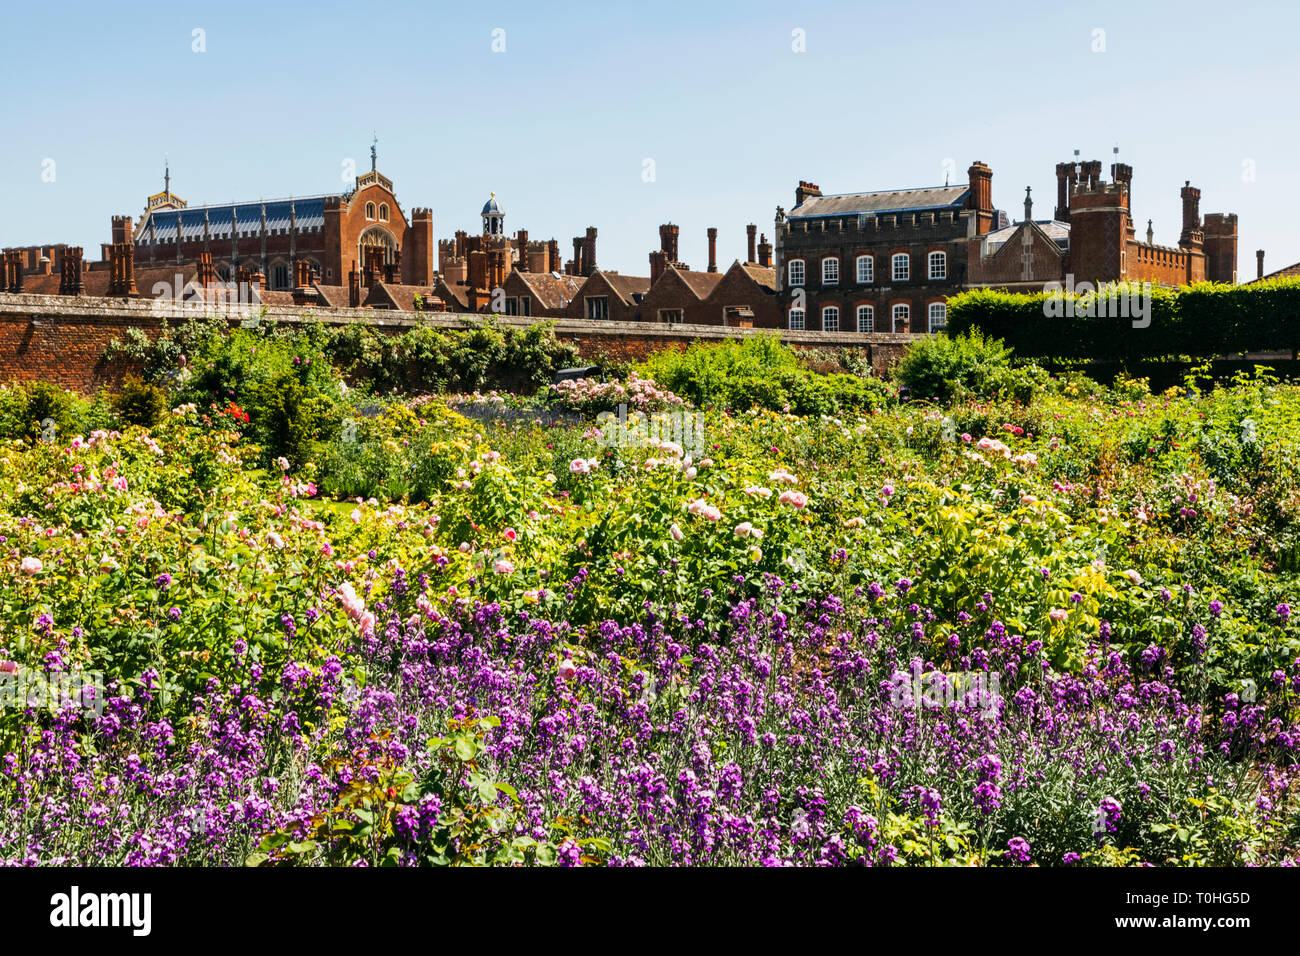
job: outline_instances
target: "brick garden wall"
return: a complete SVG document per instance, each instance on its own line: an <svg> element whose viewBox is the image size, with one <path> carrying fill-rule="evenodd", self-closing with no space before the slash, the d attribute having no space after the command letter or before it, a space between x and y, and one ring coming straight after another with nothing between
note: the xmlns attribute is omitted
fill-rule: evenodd
<svg viewBox="0 0 1300 956"><path fill-rule="evenodd" d="M129 363L105 361L104 352L114 338L124 340L133 327L155 336L165 318L174 327L188 316L173 303L161 309L157 300L127 300L107 298L0 294L0 381L44 380L88 394L103 385L113 390L132 369ZM556 337L576 345L586 358L636 362L663 348L685 348L696 342L719 342L764 332L753 329L689 325L665 326L648 323L554 319ZM421 324L453 329L483 321L484 316L437 313L414 314L356 309L320 310L273 306L264 308L264 319L290 325L308 318L331 324L364 323L380 330L400 333ZM904 334L874 334L803 332L782 332L783 341L795 348L820 350L832 353L843 347L866 354L876 375L884 376L915 336ZM499 317L499 325L526 327L538 320L518 317Z"/></svg>

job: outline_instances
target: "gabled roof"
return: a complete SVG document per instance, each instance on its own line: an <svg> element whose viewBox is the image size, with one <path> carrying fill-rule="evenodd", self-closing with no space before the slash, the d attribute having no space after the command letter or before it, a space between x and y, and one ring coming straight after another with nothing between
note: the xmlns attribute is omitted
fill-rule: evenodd
<svg viewBox="0 0 1300 956"><path fill-rule="evenodd" d="M1250 281L1253 283L1276 279L1300 276L1300 263L1297 263Z"/></svg>
<svg viewBox="0 0 1300 956"><path fill-rule="evenodd" d="M313 283L312 287L323 304L333 308L349 308L349 287L338 285L324 285L320 283Z"/></svg>
<svg viewBox="0 0 1300 956"><path fill-rule="evenodd" d="M363 304L368 306L393 309L410 312L415 311L415 296L420 296L423 303L432 297L430 289L426 286L381 282L373 284Z"/></svg>
<svg viewBox="0 0 1300 956"><path fill-rule="evenodd" d="M736 263L742 270L759 285L774 293L776 289L776 276L775 269L749 263Z"/></svg>
<svg viewBox="0 0 1300 956"><path fill-rule="evenodd" d="M433 289L434 294L439 296L448 302L449 306L453 304L458 308L453 311L468 311L468 292L470 287L466 284L452 284L440 277L435 282Z"/></svg>
<svg viewBox="0 0 1300 956"><path fill-rule="evenodd" d="M292 306L294 302L293 292L280 290L261 289L255 293L259 304L281 306Z"/></svg>
<svg viewBox="0 0 1300 956"><path fill-rule="evenodd" d="M680 269L673 266L668 266L664 273L671 271L677 274L700 300L706 299L721 280L724 274L720 273L697 272L690 270Z"/></svg>
<svg viewBox="0 0 1300 956"><path fill-rule="evenodd" d="M788 218L808 218L869 213L878 214L948 208L958 209L964 207L969 191L969 185L929 187L809 197L788 212Z"/></svg>
<svg viewBox="0 0 1300 956"><path fill-rule="evenodd" d="M549 309L559 309L571 302L581 286L573 277L566 274L542 273L531 273L517 270L514 274L527 286L542 307Z"/></svg>
<svg viewBox="0 0 1300 956"><path fill-rule="evenodd" d="M590 279L598 276L602 277L611 288L618 294L625 304L631 305L636 304L638 300L633 296L644 296L650 289L650 279L646 277L625 276L617 273L597 270Z"/></svg>
<svg viewBox="0 0 1300 956"><path fill-rule="evenodd" d="M1051 241L1062 249L1068 248L1070 231L1070 224L1054 220L1035 220L1032 224ZM990 245L1003 245L1015 235L1025 223L1022 221L988 233L986 239Z"/></svg>

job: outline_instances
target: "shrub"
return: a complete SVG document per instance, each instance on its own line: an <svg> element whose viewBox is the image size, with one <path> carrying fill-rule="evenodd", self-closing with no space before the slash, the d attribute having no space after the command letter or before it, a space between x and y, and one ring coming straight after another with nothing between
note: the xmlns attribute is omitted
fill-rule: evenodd
<svg viewBox="0 0 1300 956"><path fill-rule="evenodd" d="M891 390L881 382L855 375L839 373L827 375L805 369L797 352L781 343L778 335L757 335L719 344L697 344L684 351L666 350L655 354L640 366L641 375L650 375L661 385L701 407L744 410L756 407L799 414L828 414L879 407L887 401Z"/></svg>
<svg viewBox="0 0 1300 956"><path fill-rule="evenodd" d="M976 329L1005 340L1020 356L1132 361L1182 355L1208 357L1266 350L1293 350L1300 341L1300 279L1288 278L1237 286L1203 282L1177 289L1151 288L1150 325L1135 327L1133 317L1118 314L1119 296L1135 288L1128 284L1108 285L1094 294L1064 296L1057 305L1047 293L1015 294L992 290L971 290L949 299L949 329L954 332ZM1107 301L1106 316L1087 313L1104 311L1093 306Z"/></svg>
<svg viewBox="0 0 1300 956"><path fill-rule="evenodd" d="M293 467L299 467L312 460L318 444L333 439L339 433L341 417L332 398L312 385L302 383L291 373L262 384L250 397L249 413L254 436L263 447L264 460L285 457Z"/></svg>
<svg viewBox="0 0 1300 956"><path fill-rule="evenodd" d="M160 421L167 413L169 409L168 396L164 389L137 376L131 375L124 380L121 391L113 402L113 407L124 424L151 427Z"/></svg>
<svg viewBox="0 0 1300 956"><path fill-rule="evenodd" d="M1011 375L1011 351L1001 341L987 338L976 331L952 337L943 333L923 338L910 346L895 369L897 379L913 396L946 402L963 393L987 396L1003 388L1024 386Z"/></svg>

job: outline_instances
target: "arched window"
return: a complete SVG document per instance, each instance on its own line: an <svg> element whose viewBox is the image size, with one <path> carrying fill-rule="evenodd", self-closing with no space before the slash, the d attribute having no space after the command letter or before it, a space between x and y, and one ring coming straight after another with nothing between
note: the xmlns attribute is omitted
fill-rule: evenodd
<svg viewBox="0 0 1300 956"><path fill-rule="evenodd" d="M860 333L867 333L874 332L874 310L872 306L868 305L859 305L856 310L857 330Z"/></svg>
<svg viewBox="0 0 1300 956"><path fill-rule="evenodd" d="M822 281L823 285L834 285L838 283L839 273L839 259L836 257L827 257L822 259Z"/></svg>
<svg viewBox="0 0 1300 956"><path fill-rule="evenodd" d="M894 305L892 312L894 332L907 332L910 319L910 308L907 304Z"/></svg>
<svg viewBox="0 0 1300 956"><path fill-rule="evenodd" d="M835 332L839 331L839 307L829 306L822 309L822 331L829 332Z"/></svg>
<svg viewBox="0 0 1300 956"><path fill-rule="evenodd" d="M788 328L791 330L803 330L805 327L805 311L802 309L792 309L788 313Z"/></svg>
<svg viewBox="0 0 1300 956"><path fill-rule="evenodd" d="M389 217L389 208L386 203L379 206L379 219L382 221L388 221Z"/></svg>
<svg viewBox="0 0 1300 956"><path fill-rule="evenodd" d="M857 282L860 284L870 284L874 282L874 258L870 255L857 256L856 263L856 268Z"/></svg>
<svg viewBox="0 0 1300 956"><path fill-rule="evenodd" d="M946 261L946 254L942 252L933 252L928 255L929 275L930 280L941 279L947 278Z"/></svg>
<svg viewBox="0 0 1300 956"><path fill-rule="evenodd" d="M928 312L929 332L934 333L943 330L946 326L946 303L931 303L928 308Z"/></svg>
<svg viewBox="0 0 1300 956"><path fill-rule="evenodd" d="M892 256L892 277L894 281L908 281L910 273L910 257L906 254L896 254Z"/></svg>
<svg viewBox="0 0 1300 956"><path fill-rule="evenodd" d="M375 204L372 202L367 202L365 209L366 220L374 220L376 215Z"/></svg>
<svg viewBox="0 0 1300 956"><path fill-rule="evenodd" d="M790 286L803 286L805 278L805 265L804 260L800 259L789 260L788 267L788 280Z"/></svg>

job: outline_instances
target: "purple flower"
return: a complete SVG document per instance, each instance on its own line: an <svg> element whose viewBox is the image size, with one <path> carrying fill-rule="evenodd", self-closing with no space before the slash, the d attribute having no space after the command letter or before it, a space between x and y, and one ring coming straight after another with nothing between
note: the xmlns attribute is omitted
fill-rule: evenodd
<svg viewBox="0 0 1300 956"><path fill-rule="evenodd" d="M1007 855L1010 860L1021 865L1027 865L1031 860L1031 850L1030 845L1024 838L1016 837L1009 840L1007 846Z"/></svg>
<svg viewBox="0 0 1300 956"><path fill-rule="evenodd" d="M1291 612L1291 608L1289 604L1285 603L1279 603L1276 607L1276 612L1279 619L1284 623L1289 619Z"/></svg>
<svg viewBox="0 0 1300 956"><path fill-rule="evenodd" d="M174 622L181 620L182 613L179 607L174 606L168 610L168 617Z"/></svg>
<svg viewBox="0 0 1300 956"><path fill-rule="evenodd" d="M1212 600L1209 605L1209 612L1213 617L1218 618L1221 614L1224 606L1223 603L1217 600Z"/></svg>

